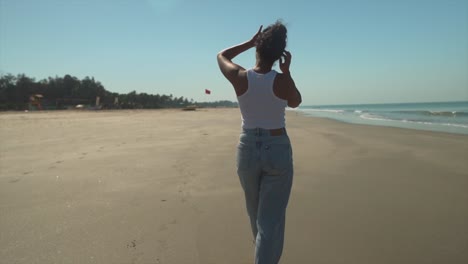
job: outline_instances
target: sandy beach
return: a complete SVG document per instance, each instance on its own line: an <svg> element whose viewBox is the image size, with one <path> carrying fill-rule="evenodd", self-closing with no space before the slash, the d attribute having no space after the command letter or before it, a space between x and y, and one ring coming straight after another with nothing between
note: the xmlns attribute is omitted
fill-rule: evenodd
<svg viewBox="0 0 468 264"><path fill-rule="evenodd" d="M242 192L235 168L235 152L240 130L240 109L199 109L195 111L165 110L103 111L60 111L54 112L0 113L0 263L54 263L245 264L253 263L254 249ZM292 111L287 113L287 127L293 146L295 169L294 183L287 214L286 239L281 264L371 264L468 263L468 135L463 135L340 123L332 120L304 117Z"/></svg>

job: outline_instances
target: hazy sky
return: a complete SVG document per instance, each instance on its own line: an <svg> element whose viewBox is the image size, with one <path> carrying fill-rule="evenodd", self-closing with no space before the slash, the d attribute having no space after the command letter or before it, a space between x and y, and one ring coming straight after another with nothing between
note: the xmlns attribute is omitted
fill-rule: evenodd
<svg viewBox="0 0 468 264"><path fill-rule="evenodd" d="M288 25L288 48L293 56L291 71L302 93L304 104L340 104L468 100L468 0L280 0L231 1L212 0L0 0L0 73L24 73L39 80L51 76L70 74L81 79L87 76L93 76L112 92L126 93L132 91L183 96L197 101L214 100L236 100L234 92L217 67L216 55L220 50L247 40L255 33L260 25L268 25L280 18ZM247 68L254 66L254 49L236 58L236 62ZM204 88L213 90L211 95L204 95Z"/></svg>

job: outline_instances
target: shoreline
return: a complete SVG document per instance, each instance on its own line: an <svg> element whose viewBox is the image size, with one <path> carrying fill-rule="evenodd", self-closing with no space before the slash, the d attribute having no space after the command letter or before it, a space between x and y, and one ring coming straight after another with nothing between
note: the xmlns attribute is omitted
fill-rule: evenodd
<svg viewBox="0 0 468 264"><path fill-rule="evenodd" d="M124 113L128 112L133 113L143 112L174 111L183 111L183 108L162 108L160 109L115 109L93 110L89 110L85 109L81 110L77 109L57 110L29 111L0 111L0 116L4 115L3 116L11 114L16 115L27 114L51 114L55 113L62 114L71 113L69 114L84 113ZM299 109L287 109L286 112L286 119L289 112L298 114L304 117L304 118L321 119L327 120L343 124L371 127L375 127L394 128L406 130L439 133L451 135L457 135L468 136L468 128L466 133L464 132L453 132L437 130L415 128L378 124L359 123L355 122L336 119L332 117L326 117L310 115L304 112ZM208 107L204 108L198 108L193 112L209 110L230 109L240 109L233 107L223 107L213 108Z"/></svg>
<svg viewBox="0 0 468 264"><path fill-rule="evenodd" d="M319 116L309 115L299 109L297 110L293 109L288 111L295 112L296 112L300 114L306 118L316 118L329 120L345 124L357 125L366 126L376 127L396 128L408 130L424 131L438 133L442 133L456 135L463 135L468 136L468 129L466 129L466 132L452 132L439 130L416 128L418 127L406 127L395 125L386 125L382 123L376 124L365 123L361 123L349 121L340 120L332 117L325 117Z"/></svg>
<svg viewBox="0 0 468 264"><path fill-rule="evenodd" d="M144 112L177 111L183 111L185 108L161 108L159 109L111 109L97 110L77 109L55 110L31 111L0 111L0 116L5 115L14 114L12 115L31 114L50 114L57 113L64 114L68 113L72 114L83 113L127 113L125 112L133 113ZM292 113L296 113L304 117L304 118L321 119L327 120L343 124L352 125L371 127L397 128L399 129L415 131L426 132L439 133L451 135L457 135L468 136L468 128L466 133L464 132L454 132L437 130L414 128L381 124L376 124L360 123L340 120L332 117L328 117L316 116L308 114L304 112L299 109L287 109L286 112L286 119L288 115L288 112ZM198 108L193 112L202 111L212 110L227 109L240 109L235 107L219 107L215 108L209 107L204 108Z"/></svg>

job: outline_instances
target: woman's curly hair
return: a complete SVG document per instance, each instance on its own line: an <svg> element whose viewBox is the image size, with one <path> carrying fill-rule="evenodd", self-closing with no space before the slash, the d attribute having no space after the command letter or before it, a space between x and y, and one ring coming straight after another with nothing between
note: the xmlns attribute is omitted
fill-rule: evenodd
<svg viewBox="0 0 468 264"><path fill-rule="evenodd" d="M281 21L277 20L274 24L270 25L262 31L258 38L256 42L256 49L257 53L261 60L266 62L273 63L281 57L284 51L286 46L287 34L287 30Z"/></svg>

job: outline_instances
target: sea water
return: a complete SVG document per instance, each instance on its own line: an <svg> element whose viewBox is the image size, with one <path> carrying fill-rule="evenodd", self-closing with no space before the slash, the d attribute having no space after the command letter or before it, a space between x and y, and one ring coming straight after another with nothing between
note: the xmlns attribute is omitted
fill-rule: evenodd
<svg viewBox="0 0 468 264"><path fill-rule="evenodd" d="M301 106L295 110L301 112L308 116L314 116L334 119L340 121L351 123L385 126L389 126L414 129L437 131L462 134L468 134L468 101L461 102L443 102L421 103L376 104L335 105Z"/></svg>

